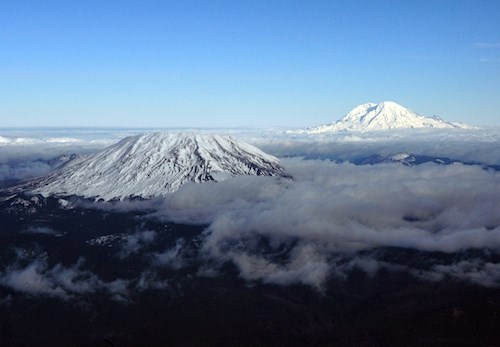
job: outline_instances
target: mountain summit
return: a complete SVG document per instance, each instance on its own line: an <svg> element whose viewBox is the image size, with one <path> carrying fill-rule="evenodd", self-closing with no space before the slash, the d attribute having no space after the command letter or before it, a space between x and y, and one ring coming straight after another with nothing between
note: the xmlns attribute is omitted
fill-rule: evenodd
<svg viewBox="0 0 500 347"><path fill-rule="evenodd" d="M26 189L45 196L52 195L76 195L86 197L101 198L107 200L134 197L149 197L165 195L176 190L186 182L221 181L237 175L249 175L272 176L284 175L284 171L277 158L266 154L253 146L228 136L194 134L184 133L176 134L160 132L128 137L96 154L75 159L48 175L28 183Z"/></svg>
<svg viewBox="0 0 500 347"><path fill-rule="evenodd" d="M342 118L334 123L306 129L298 131L300 133L306 133L313 134L348 131L357 132L364 132L394 129L415 128L458 128L467 129L474 128L465 124L456 122L448 122L436 117L424 117L394 102L387 101L378 104L374 103L367 103L356 107Z"/></svg>

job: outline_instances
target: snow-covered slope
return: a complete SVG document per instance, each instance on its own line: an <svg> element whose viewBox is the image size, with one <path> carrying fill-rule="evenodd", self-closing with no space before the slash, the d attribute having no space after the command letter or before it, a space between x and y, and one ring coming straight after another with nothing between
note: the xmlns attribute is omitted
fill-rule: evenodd
<svg viewBox="0 0 500 347"><path fill-rule="evenodd" d="M295 132L302 133L314 134L346 131L359 132L375 131L393 129L416 128L460 128L467 129L474 128L465 124L456 122L448 122L436 117L424 117L394 102L387 101L378 104L372 103L368 103L358 106L338 121L334 123L297 131Z"/></svg>
<svg viewBox="0 0 500 347"><path fill-rule="evenodd" d="M29 183L27 188L33 192L46 196L54 194L101 198L107 200L131 197L150 197L163 195L175 191L186 182L221 181L237 175L261 175L268 176L283 175L283 170L276 158L266 154L255 147L228 136L189 134L175 134L159 132L129 137L93 155L74 159L49 175Z"/></svg>

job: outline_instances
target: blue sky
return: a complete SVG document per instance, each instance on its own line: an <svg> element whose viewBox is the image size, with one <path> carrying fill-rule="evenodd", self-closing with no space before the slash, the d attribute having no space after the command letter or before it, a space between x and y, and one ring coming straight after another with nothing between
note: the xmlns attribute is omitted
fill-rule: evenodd
<svg viewBox="0 0 500 347"><path fill-rule="evenodd" d="M446 119L481 125L500 125L500 0L400 1L163 1L159 0L103 1L50 1L0 0L0 127L27 126L126 126L134 127L220 126L309 126L335 121L357 105L366 102L395 101L424 115L438 115Z"/></svg>

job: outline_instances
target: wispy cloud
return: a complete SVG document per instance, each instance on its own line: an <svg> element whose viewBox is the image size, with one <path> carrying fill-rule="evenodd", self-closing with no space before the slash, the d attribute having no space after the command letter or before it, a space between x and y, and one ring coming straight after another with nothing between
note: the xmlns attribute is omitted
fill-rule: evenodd
<svg viewBox="0 0 500 347"><path fill-rule="evenodd" d="M129 282L122 279L117 279L111 282L104 282L95 274L87 270L83 270L84 259L80 258L76 263L68 267L58 264L50 268L46 259L36 259L24 267L18 261L6 267L3 272L0 272L0 286L6 287L22 293L34 296L44 296L55 297L65 300L76 299L80 296L95 293L101 291L108 292L114 300L121 301L127 301L126 293Z"/></svg>
<svg viewBox="0 0 500 347"><path fill-rule="evenodd" d="M132 254L138 253L142 248L153 242L156 237L156 232L148 230L144 231L140 231L133 234L127 236L121 250L120 255L121 259L126 258Z"/></svg>

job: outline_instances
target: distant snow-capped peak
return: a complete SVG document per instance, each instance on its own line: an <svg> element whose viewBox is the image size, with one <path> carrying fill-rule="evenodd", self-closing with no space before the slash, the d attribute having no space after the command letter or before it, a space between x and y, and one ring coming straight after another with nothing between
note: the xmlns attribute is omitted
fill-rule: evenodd
<svg viewBox="0 0 500 347"><path fill-rule="evenodd" d="M107 200L134 197L151 197L164 195L174 191L187 182L221 181L237 175L250 175L275 176L284 175L284 171L277 158L267 154L253 146L228 136L194 134L188 133L169 133L159 132L129 137L93 155L75 158L57 170L28 184L31 191L45 196L52 195L76 195Z"/></svg>
<svg viewBox="0 0 500 347"><path fill-rule="evenodd" d="M314 127L303 130L295 131L297 133L303 133L314 134L340 132L350 131L355 132L362 132L394 129L417 128L453 128L470 129L474 127L461 123L445 121L436 116L432 117L426 117L421 115L394 102L388 101L377 104L375 103L368 103L360 105L356 107L335 123Z"/></svg>

